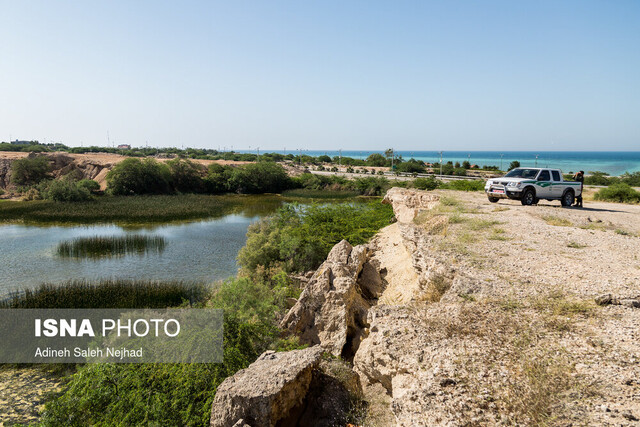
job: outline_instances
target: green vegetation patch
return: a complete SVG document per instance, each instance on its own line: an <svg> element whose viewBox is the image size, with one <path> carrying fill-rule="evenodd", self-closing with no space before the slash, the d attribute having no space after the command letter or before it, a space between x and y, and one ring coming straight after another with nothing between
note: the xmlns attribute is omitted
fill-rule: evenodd
<svg viewBox="0 0 640 427"><path fill-rule="evenodd" d="M371 203L354 204L342 203L336 204L303 206L295 204L288 204L281 208L276 214L250 226L247 235L247 242L238 255L239 263L245 271L255 271L258 266L269 268L281 265L287 271L306 271L318 267L324 260L333 246L345 238L351 245L363 244L381 228L390 224L394 216L391 205L382 205L379 200Z"/></svg>
<svg viewBox="0 0 640 427"><path fill-rule="evenodd" d="M447 189L461 191L483 191L485 186L485 181L479 180L463 180L461 179L443 183L438 187L442 189Z"/></svg>
<svg viewBox="0 0 640 427"><path fill-rule="evenodd" d="M128 425L144 425L199 426L208 425L212 402L217 388L225 378L248 366L264 351L270 348L278 350L282 349L276 322L276 313L281 313L286 307L285 300L289 294L286 275L280 275L269 283L242 278L219 283L206 307L224 309L224 347L223 364L92 364L82 367L72 376L60 395L47 403L42 420L43 426ZM295 348L295 344L289 340L284 343L286 349ZM126 301L120 300L117 305L121 306Z"/></svg>
<svg viewBox="0 0 640 427"><path fill-rule="evenodd" d="M640 203L640 193L627 184L623 183L618 183L602 189L597 192L594 196L594 200L624 203Z"/></svg>
<svg viewBox="0 0 640 427"><path fill-rule="evenodd" d="M124 236L98 236L77 238L69 241L61 242L56 249L57 254L62 257L69 258L97 258L115 256L129 254L146 254L152 252L160 253L164 251L166 244L164 237L158 236L134 235L128 235Z"/></svg>

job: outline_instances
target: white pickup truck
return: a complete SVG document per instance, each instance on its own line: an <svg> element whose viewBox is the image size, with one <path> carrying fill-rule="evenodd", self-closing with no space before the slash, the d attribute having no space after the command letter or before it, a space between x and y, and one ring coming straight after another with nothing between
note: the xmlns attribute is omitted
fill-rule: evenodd
<svg viewBox="0 0 640 427"><path fill-rule="evenodd" d="M490 179L486 182L485 189L489 201L494 203L501 199L506 198L520 200L523 206L537 204L540 199L550 200L560 200L562 206L570 206L574 203L574 199L582 194L582 183L572 181L564 181L562 174L559 169L537 168L515 168L507 173L504 177Z"/></svg>

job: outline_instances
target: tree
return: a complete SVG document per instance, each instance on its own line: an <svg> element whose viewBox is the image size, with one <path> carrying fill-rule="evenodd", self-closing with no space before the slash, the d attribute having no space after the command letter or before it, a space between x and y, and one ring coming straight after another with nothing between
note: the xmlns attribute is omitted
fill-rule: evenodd
<svg viewBox="0 0 640 427"><path fill-rule="evenodd" d="M245 165L232 170L228 183L230 191L241 193L248 193L252 194L269 192L274 193L280 192L291 186L291 181L285 170L279 164L264 162Z"/></svg>
<svg viewBox="0 0 640 427"><path fill-rule="evenodd" d="M374 154L369 155L367 159L366 160L367 165L372 166L376 166L380 167L387 166L388 162L386 158L382 154L376 153L372 153Z"/></svg>
<svg viewBox="0 0 640 427"><path fill-rule="evenodd" d="M470 169L471 167L471 165L469 161L465 160L464 162L463 160L462 167L466 169Z"/></svg>
<svg viewBox="0 0 640 427"><path fill-rule="evenodd" d="M509 166L508 170L511 170L520 167L520 162L518 161L512 161Z"/></svg>
<svg viewBox="0 0 640 427"><path fill-rule="evenodd" d="M225 166L216 163L209 165L207 176L204 181L207 193L223 193L229 191L228 182L231 176L233 169L231 166Z"/></svg>
<svg viewBox="0 0 640 427"><path fill-rule="evenodd" d="M171 171L167 165L159 163L153 159L149 158L142 160L135 158L128 158L117 164L106 176L109 191L113 194L120 195L159 194L166 194L171 192Z"/></svg>
<svg viewBox="0 0 640 427"><path fill-rule="evenodd" d="M38 156L36 157L29 157L17 160L14 161L11 165L12 174L11 175L11 181L16 184L21 185L32 185L37 184L43 180L50 177L51 167L47 158L43 156Z"/></svg>
<svg viewBox="0 0 640 427"><path fill-rule="evenodd" d="M426 169L424 163L425 162L414 160L416 159L410 159L409 161L398 164L397 170L401 172L414 173L425 173Z"/></svg>
<svg viewBox="0 0 640 427"><path fill-rule="evenodd" d="M461 167L460 162L456 161L454 166L455 168L459 168Z"/></svg>
<svg viewBox="0 0 640 427"><path fill-rule="evenodd" d="M322 155L318 157L318 161L326 163L330 163L331 162L331 158L327 155Z"/></svg>
<svg viewBox="0 0 640 427"><path fill-rule="evenodd" d="M203 168L201 165L188 160L183 160L177 158L166 163L171 172L172 183L175 190L182 193L198 193L203 192L205 187L203 177Z"/></svg>

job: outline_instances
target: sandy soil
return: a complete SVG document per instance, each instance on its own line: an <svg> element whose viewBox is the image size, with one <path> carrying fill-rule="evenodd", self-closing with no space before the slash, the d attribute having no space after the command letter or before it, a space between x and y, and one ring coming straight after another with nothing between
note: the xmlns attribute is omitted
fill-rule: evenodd
<svg viewBox="0 0 640 427"><path fill-rule="evenodd" d="M43 372L40 368L32 367L25 368L0 370L0 426L9 425L35 423L39 418L39 412L43 409L47 393L58 392L61 387L61 379L54 375Z"/></svg>

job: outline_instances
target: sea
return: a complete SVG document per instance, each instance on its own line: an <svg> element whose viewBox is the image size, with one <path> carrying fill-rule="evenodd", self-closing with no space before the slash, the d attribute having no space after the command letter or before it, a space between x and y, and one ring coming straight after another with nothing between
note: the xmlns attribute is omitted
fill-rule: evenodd
<svg viewBox="0 0 640 427"><path fill-rule="evenodd" d="M640 151L532 151L442 151L442 162L461 162L468 160L472 165L485 166L496 166L503 170L507 169L512 161L519 161L521 166L559 168L565 173L574 173L582 169L586 173L597 171L605 172L613 176L640 171ZM363 159L374 153L383 153L379 151L339 150L301 150L302 153L312 156L317 156L325 154L331 157L342 155L348 157ZM419 151L396 151L395 153L402 156L404 160L415 159L431 163L440 162L440 151ZM298 154L299 150L289 150L285 151L273 151L286 154Z"/></svg>

